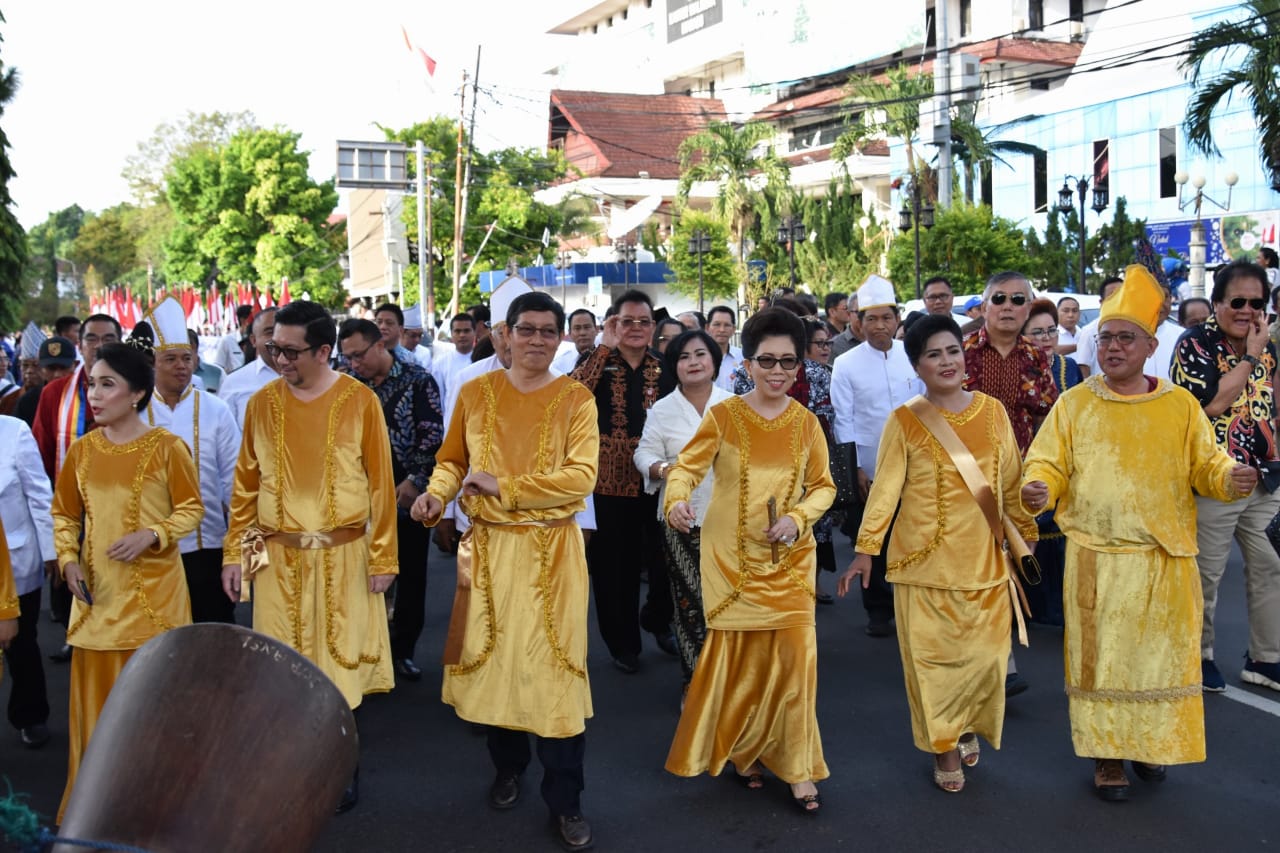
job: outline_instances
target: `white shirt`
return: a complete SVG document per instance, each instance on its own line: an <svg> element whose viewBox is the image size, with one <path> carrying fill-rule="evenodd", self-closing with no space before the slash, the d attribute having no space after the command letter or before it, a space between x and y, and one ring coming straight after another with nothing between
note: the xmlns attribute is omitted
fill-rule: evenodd
<svg viewBox="0 0 1280 853"><path fill-rule="evenodd" d="M553 361L552 366L561 372L567 374L572 373L581 355L576 346L571 341L569 350L559 351Z"/></svg>
<svg viewBox="0 0 1280 853"><path fill-rule="evenodd" d="M1081 329L1077 325L1077 331L1073 332L1067 329L1063 326L1059 325L1058 330L1058 345L1072 345L1077 343L1077 334Z"/></svg>
<svg viewBox="0 0 1280 853"><path fill-rule="evenodd" d="M1098 327L1098 321L1096 320L1078 329L1076 337L1077 349L1073 355L1078 365L1089 368L1090 374L1096 374L1100 371L1097 359L1097 345L1096 338Z"/></svg>
<svg viewBox="0 0 1280 853"><path fill-rule="evenodd" d="M213 363L222 368L228 375L244 365L244 354L239 345L241 338L240 332L236 331L227 334L220 338L216 347Z"/></svg>
<svg viewBox="0 0 1280 853"><path fill-rule="evenodd" d="M647 411L642 435L633 456L636 466L642 474L645 491L650 494L659 493L658 518L663 518L666 479L650 480L649 469L655 463L674 463L685 446L696 432L704 417L678 388L658 401ZM711 497L714 479L711 471L694 490L689 501L696 514L695 526L702 526ZM713 384L704 412L734 394Z"/></svg>
<svg viewBox="0 0 1280 853"><path fill-rule="evenodd" d="M472 365L470 352L463 354L453 350L435 356L431 372L440 390L443 400L446 394L451 393L451 389L459 384L459 375L465 370Z"/></svg>
<svg viewBox="0 0 1280 853"><path fill-rule="evenodd" d="M8 416L0 416L0 447L6 448L0 463L0 517L3 523L18 595L25 595L40 588L44 579L43 562L57 559L53 541L53 525L51 511L52 491L37 444L29 427L21 420Z"/></svg>
<svg viewBox="0 0 1280 853"><path fill-rule="evenodd" d="M218 397L231 408L237 425L243 430L244 415L249 399L259 390L271 381L279 376L263 359L258 358L239 370L228 375L221 384Z"/></svg>
<svg viewBox="0 0 1280 853"><path fill-rule="evenodd" d="M1146 362L1144 366L1144 374L1159 378L1170 379L1170 369L1178 341L1186 330L1174 321L1166 319L1156 330L1158 345L1156 351Z"/></svg>
<svg viewBox="0 0 1280 853"><path fill-rule="evenodd" d="M429 372L432 372L433 356L432 350L428 347L419 344L411 351L417 364L421 366Z"/></svg>
<svg viewBox="0 0 1280 853"><path fill-rule="evenodd" d="M859 466L869 478L873 478L880 437L888 418L893 410L924 391L923 384L911 366L902 341L894 340L888 352L882 352L863 342L834 360L832 373L831 398L834 410L833 432L838 443L856 443Z"/></svg>
<svg viewBox="0 0 1280 853"><path fill-rule="evenodd" d="M155 394L148 405L147 414L148 423L162 427L183 439L192 453L198 473L202 503L205 511L199 527L180 541L180 554L205 549L220 550L227 531L226 515L229 510L233 487L235 469L241 442L241 433L231 409L224 401L208 393L189 387L172 410Z"/></svg>
<svg viewBox="0 0 1280 853"><path fill-rule="evenodd" d="M732 393L734 389L734 372L744 359L742 351L739 347L730 346L727 353L722 356L720 368L715 384L721 388Z"/></svg>

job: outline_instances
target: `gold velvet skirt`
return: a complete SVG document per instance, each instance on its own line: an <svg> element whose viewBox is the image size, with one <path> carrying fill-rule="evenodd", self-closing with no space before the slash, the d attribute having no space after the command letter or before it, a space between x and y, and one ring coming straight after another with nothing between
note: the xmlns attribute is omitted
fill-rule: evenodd
<svg viewBox="0 0 1280 853"><path fill-rule="evenodd" d="M1011 641L1012 601L1006 584L979 590L948 590L898 583L893 586L897 633L910 710L913 741L918 750L936 754L954 750L961 735L976 733L1000 748L1005 705L1005 680Z"/></svg>
<svg viewBox="0 0 1280 853"><path fill-rule="evenodd" d="M69 753L67 781L57 817L57 824L61 824L76 778L83 754L88 745L103 707L119 675L136 650L92 650L75 646L71 660L69 702Z"/></svg>
<svg viewBox="0 0 1280 853"><path fill-rule="evenodd" d="M1076 753L1082 757L1126 759L1159 765L1205 761L1205 737L1199 647L1202 624L1202 593L1196 560L1192 557L1172 557L1160 549L1126 553L1102 553L1083 548L1068 540L1064 578L1065 662L1072 740Z"/></svg>
<svg viewBox="0 0 1280 853"><path fill-rule="evenodd" d="M728 761L741 773L757 761L788 784L826 779L830 774L824 760L816 716L817 661L816 632L813 625L779 630L731 631L708 629L665 766L671 773L688 778L706 772L718 776Z"/></svg>

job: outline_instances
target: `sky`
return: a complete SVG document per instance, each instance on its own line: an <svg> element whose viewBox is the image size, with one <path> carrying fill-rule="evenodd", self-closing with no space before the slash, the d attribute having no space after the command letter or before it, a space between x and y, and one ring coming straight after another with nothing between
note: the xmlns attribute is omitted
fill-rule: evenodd
<svg viewBox="0 0 1280 853"><path fill-rule="evenodd" d="M164 0L18 0L2 4L0 61L19 70L22 85L0 121L11 142L10 159L19 176L9 184L18 218L27 229L74 202L94 212L131 199L121 173L127 157L162 123L181 119L187 112L252 111L261 127L279 126L302 133L300 148L311 152L310 172L319 181L333 175L336 140L382 140L375 123L397 128L440 113L456 115L462 70L474 71L477 45L482 42L480 86L495 89L479 99L476 141L481 148L545 146L549 79L540 73L554 64L568 38L545 34L583 4L581 0L465 0L366 0L356 3L327 0L222 0L209 4ZM412 41L438 62L431 90L422 63L405 46L402 25Z"/></svg>

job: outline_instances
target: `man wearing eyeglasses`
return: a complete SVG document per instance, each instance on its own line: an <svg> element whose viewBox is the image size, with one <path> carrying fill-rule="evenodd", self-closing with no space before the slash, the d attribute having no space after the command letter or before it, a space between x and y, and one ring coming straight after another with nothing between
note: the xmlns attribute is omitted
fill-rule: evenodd
<svg viewBox="0 0 1280 853"><path fill-rule="evenodd" d="M935 276L924 283L922 292L926 313L942 316L951 316L953 312L954 298L953 289L949 280L942 276Z"/></svg>
<svg viewBox="0 0 1280 853"><path fill-rule="evenodd" d="M714 384L730 392L734 391L734 372L742 361L742 352L740 348L730 345L736 328L736 315L731 307L719 305L711 308L707 315L707 331L719 346L722 354L720 370Z"/></svg>
<svg viewBox="0 0 1280 853"><path fill-rule="evenodd" d="M1244 260L1226 265L1215 274L1212 292L1213 316L1187 331L1176 347L1170 380L1191 392L1200 403L1213 428L1216 441L1240 463L1260 470L1263 479L1247 498L1225 505L1204 497L1196 497L1198 561L1204 600L1201 646L1203 690L1222 693L1227 686L1215 662L1215 613L1219 586L1234 538L1243 554L1250 633L1246 661L1241 677L1246 682L1280 690L1280 560L1266 536L1266 527L1280 510L1280 462L1277 455L1275 381L1277 354L1265 322L1268 286L1265 269Z"/></svg>
<svg viewBox="0 0 1280 853"><path fill-rule="evenodd" d="M416 644L423 630L428 556L430 541L428 530L408 517L413 501L425 490L444 431L441 398L435 379L416 362L404 362L388 350L377 326L366 319L347 319L338 328L339 346L354 376L375 392L381 404L392 450L392 472L396 487L398 561L400 572L395 582L394 617L391 627L391 645L396 675L409 681L419 681L423 673L414 661Z"/></svg>
<svg viewBox="0 0 1280 853"><path fill-rule="evenodd" d="M250 328L249 339L258 356L240 369L226 377L219 390L219 397L231 407L238 426L243 430L245 409L249 399L265 385L279 376L274 360L268 355L267 348L272 338L277 307L271 306L259 312L254 318Z"/></svg>
<svg viewBox="0 0 1280 853"><path fill-rule="evenodd" d="M617 312L606 320L601 345L584 355L572 375L591 390L596 400L600 438L598 478L594 494L597 528L587 549L600 632L617 669L630 674L639 671L642 626L653 634L660 649L671 656L678 655L671 628L674 609L662 561L649 564L648 596L642 613L639 609L640 578L645 556L644 537L650 534L657 543L656 497L645 494L642 479L632 460L642 434L647 411L658 398L662 364L649 348L653 327L653 308L649 296L642 291L631 289L614 302Z"/></svg>
<svg viewBox="0 0 1280 853"><path fill-rule="evenodd" d="M834 360L831 381L831 399L834 411L833 430L838 444L855 444L857 461L856 476L860 498L865 502L874 478L880 437L886 422L893 410L925 390L911 365L902 342L896 338L899 321L899 310L893 284L879 276L871 275L856 293L858 312L865 341ZM893 593L886 580L887 564L882 553L873 555L872 575L868 586L862 589L862 602L869 618L865 632L871 637L890 637L896 632L891 623L894 617ZM856 532L856 523L848 526Z"/></svg>
<svg viewBox="0 0 1280 853"><path fill-rule="evenodd" d="M224 550L222 588L231 601L239 601L253 583L253 629L286 642L313 662L339 689L351 708L357 709L366 694L392 690L394 681L384 596L399 570L397 547L397 495L389 436L378 396L358 380L334 371L328 364L337 339L330 313L314 302L296 301L279 309L268 352L282 375L253 396L248 403ZM339 812L351 809L358 801L358 770L339 804Z"/></svg>
<svg viewBox="0 0 1280 853"><path fill-rule="evenodd" d="M1100 371L1096 338L1100 322L1096 319L1077 330L1075 338L1076 344L1075 359L1081 371L1082 377L1087 377ZM1116 292L1123 283L1122 278L1112 276L1107 278L1101 283L1099 291L1100 301L1104 303Z"/></svg>

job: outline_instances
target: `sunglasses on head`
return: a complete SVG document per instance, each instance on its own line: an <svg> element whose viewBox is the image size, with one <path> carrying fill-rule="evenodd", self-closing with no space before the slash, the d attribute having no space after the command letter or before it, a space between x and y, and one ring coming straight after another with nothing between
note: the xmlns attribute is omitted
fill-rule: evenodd
<svg viewBox="0 0 1280 853"><path fill-rule="evenodd" d="M1266 298L1256 298L1250 299L1243 297L1237 297L1232 299L1228 303L1233 310L1241 310L1247 305L1254 310L1264 310L1267 304Z"/></svg>
<svg viewBox="0 0 1280 853"><path fill-rule="evenodd" d="M995 305L1002 305L1007 301L1011 301L1013 305L1019 306L1024 305L1028 300L1026 293L1018 293L1010 294L1002 292L995 292L990 297L990 302Z"/></svg>

